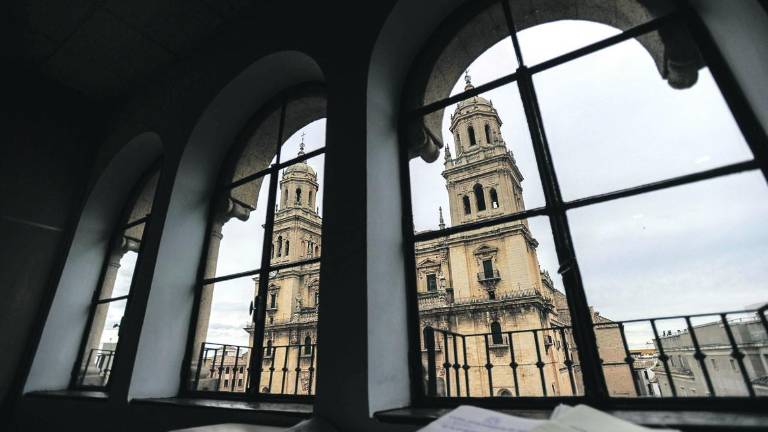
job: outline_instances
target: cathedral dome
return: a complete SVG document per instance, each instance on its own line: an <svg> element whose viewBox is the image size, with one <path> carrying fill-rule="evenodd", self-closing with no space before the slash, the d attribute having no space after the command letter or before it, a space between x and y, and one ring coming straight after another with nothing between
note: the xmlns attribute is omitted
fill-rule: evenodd
<svg viewBox="0 0 768 432"><path fill-rule="evenodd" d="M315 170L304 161L297 163L286 168L284 172L284 176L293 173L299 173L308 174L313 177L317 176Z"/></svg>

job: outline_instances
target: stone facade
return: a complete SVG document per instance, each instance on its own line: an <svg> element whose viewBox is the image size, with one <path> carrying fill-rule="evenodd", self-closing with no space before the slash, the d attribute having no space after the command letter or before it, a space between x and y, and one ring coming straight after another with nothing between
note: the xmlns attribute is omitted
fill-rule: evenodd
<svg viewBox="0 0 768 432"><path fill-rule="evenodd" d="M319 282L320 264L315 262L273 271L269 276L264 341L264 353L260 385L262 393L283 393L314 394L314 381L313 377L317 345L317 308L319 304ZM271 264L275 267L320 258L322 220L316 203L319 186L316 171L304 161L284 169L279 183L278 206L276 210L271 251ZM249 326L250 345L253 345L254 328ZM255 293L259 291L259 276L254 278ZM303 143L299 155L303 155Z"/></svg>

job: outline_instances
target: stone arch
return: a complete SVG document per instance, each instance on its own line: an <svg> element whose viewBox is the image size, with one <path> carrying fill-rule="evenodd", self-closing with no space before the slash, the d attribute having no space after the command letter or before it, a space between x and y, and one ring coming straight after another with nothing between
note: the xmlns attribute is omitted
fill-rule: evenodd
<svg viewBox="0 0 768 432"><path fill-rule="evenodd" d="M152 288L142 329L128 397L174 396L180 387L178 369L184 362L187 338L195 300L193 287L196 281L205 239L210 205L220 182L233 180L254 172L253 168L271 161L263 157L269 131L263 130L271 121L276 110L274 102L291 90L321 87L325 79L320 66L309 56L299 51L281 51L256 59L222 88L200 115L182 151L167 205L166 217L152 279ZM315 109L300 110L286 125L285 132L288 137L306 123L306 119L318 115ZM235 198L253 207L257 195L243 187L244 199ZM240 157L243 152L254 155L255 159L246 161ZM175 310L173 321L167 318L167 310ZM198 321L198 325L208 325ZM321 105L324 114L324 101Z"/></svg>
<svg viewBox="0 0 768 432"><path fill-rule="evenodd" d="M457 0L452 12L437 28L422 47L412 67L406 89L405 106L414 107L446 97L469 65L487 49L509 35L501 6L487 2L464 2ZM623 31L663 15L671 10L671 5L652 0L618 0L613 3L609 12L598 0L579 0L567 4L513 1L510 4L517 29L521 31L534 26L564 20L583 20L607 25ZM675 88L688 88L696 82L699 68L704 65L691 38L682 29L666 28L659 32L648 34L636 39L650 56L662 78ZM443 109L425 116L424 124L432 136L416 125L409 131L411 157L420 156L428 162L435 160L443 143L441 127ZM415 13L416 6L397 5L403 9L412 9L411 13Z"/></svg>

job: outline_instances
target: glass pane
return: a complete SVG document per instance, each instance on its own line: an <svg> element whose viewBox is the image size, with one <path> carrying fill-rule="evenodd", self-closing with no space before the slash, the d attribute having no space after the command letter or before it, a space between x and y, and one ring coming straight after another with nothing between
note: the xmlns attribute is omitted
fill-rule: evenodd
<svg viewBox="0 0 768 432"><path fill-rule="evenodd" d="M127 301L123 299L97 305L83 354L81 365L79 369L76 386L106 386L109 380L119 336L119 332Z"/></svg>
<svg viewBox="0 0 768 432"><path fill-rule="evenodd" d="M440 132L445 145L437 161L429 163L420 158L410 160L410 174L414 225L417 232L440 229L442 224L454 226L516 213L523 210L543 206L545 202L527 125L517 85L513 83L449 107L442 121ZM440 208L443 214L441 223Z"/></svg>
<svg viewBox="0 0 768 432"><path fill-rule="evenodd" d="M678 176L750 159L752 155L707 67L698 71L698 81L688 89L675 89L661 77L657 65L640 42L633 39L537 74L534 79L548 138L564 199L568 200L625 188ZM657 32L643 37L646 41L658 37Z"/></svg>
<svg viewBox="0 0 768 432"><path fill-rule="evenodd" d="M317 257L321 254L322 210L324 167L324 155L319 155L308 160L291 165L280 171L277 199L277 210L275 215L271 253L271 265L281 265Z"/></svg>
<svg viewBox="0 0 768 432"><path fill-rule="evenodd" d="M323 118L315 121L302 128L289 137L284 143L281 149L281 162L287 162L299 156L324 147L326 132L325 128L327 119Z"/></svg>
<svg viewBox="0 0 768 432"><path fill-rule="evenodd" d="M122 257L119 262L119 266L116 277L114 281L114 289L109 297L121 297L129 294L136 263L138 257L138 253L133 251L127 251ZM107 268L107 277L111 277L112 268ZM102 294L106 294L103 291Z"/></svg>
<svg viewBox="0 0 768 432"><path fill-rule="evenodd" d="M261 393L305 395L314 394L316 380L317 332L318 309L320 298L319 287L320 262L311 264L300 264L294 267L271 272L268 284L268 290L264 337L264 348L259 387Z"/></svg>
<svg viewBox="0 0 768 432"><path fill-rule="evenodd" d="M768 277L768 228L764 223L768 218L768 191L765 180L759 172L753 171L572 210L568 213L572 235L586 291L591 304L605 316L617 320L666 316L741 310L768 302L768 290L762 282Z"/></svg>
<svg viewBox="0 0 768 432"><path fill-rule="evenodd" d="M216 277L258 269L261 265L261 261L263 245L264 225L266 218L270 176L266 175L230 190L228 198L220 201L219 207L214 219L209 239L209 251L205 278Z"/></svg>
<svg viewBox="0 0 768 432"><path fill-rule="evenodd" d="M466 86L465 73L469 72L472 85L478 86L515 72L518 66L509 32L501 5L497 3L487 8L468 21L466 25L449 40L445 44L433 62L429 76L429 83L420 104L426 105L464 91Z"/></svg>
<svg viewBox="0 0 768 432"><path fill-rule="evenodd" d="M247 387L247 369L253 338L253 321L251 308L255 299L258 287L258 276L249 276L210 284L203 287L198 318L190 376L192 389L218 391L244 391ZM245 366L242 375L227 374L226 368L236 364ZM233 388L231 379L244 379L242 387L236 381Z"/></svg>
<svg viewBox="0 0 768 432"><path fill-rule="evenodd" d="M573 20L562 20L534 26L519 32L518 37L525 63L530 66L535 65L591 44L621 33L620 29L607 25L589 21Z"/></svg>
<svg viewBox="0 0 768 432"><path fill-rule="evenodd" d="M558 266L548 218L540 217L517 221L415 243L416 274L422 342L422 363L425 372L424 383L430 394L430 368L435 367L434 395L446 397L535 396L570 396L583 394L578 355L571 328L570 316L561 280L555 273ZM437 277L437 290L430 290L427 283L431 274ZM430 352L428 328L434 329L434 353ZM488 379L489 363L492 380Z"/></svg>

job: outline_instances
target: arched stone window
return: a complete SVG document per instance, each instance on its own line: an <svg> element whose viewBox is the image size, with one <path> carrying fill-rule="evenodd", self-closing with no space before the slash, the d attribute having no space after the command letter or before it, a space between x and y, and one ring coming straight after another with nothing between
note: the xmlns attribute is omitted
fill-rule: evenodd
<svg viewBox="0 0 768 432"><path fill-rule="evenodd" d="M467 215L471 214L471 207L470 198L466 195L462 197L463 208L464 210L464 214Z"/></svg>
<svg viewBox="0 0 768 432"><path fill-rule="evenodd" d="M482 211L486 210L486 206L483 188L481 184L474 184L473 191L475 196L476 206L478 211Z"/></svg>
<svg viewBox="0 0 768 432"><path fill-rule="evenodd" d="M113 240L102 271L101 284L90 308L90 327L81 343L81 347L72 384L73 388L86 387L104 387L108 385L118 344L124 316L131 293L131 286L136 265L139 257L146 224L149 218L159 176L158 167L145 175L135 187L129 202L125 206L120 222L113 235Z"/></svg>
<svg viewBox="0 0 768 432"><path fill-rule="evenodd" d="M486 123L484 126L485 135L486 141L489 145L490 144L492 143L492 135L490 125Z"/></svg>
<svg viewBox="0 0 768 432"><path fill-rule="evenodd" d="M308 191L308 195L307 202L309 207L312 208L313 206L313 194L312 190L310 190Z"/></svg>
<svg viewBox="0 0 768 432"><path fill-rule="evenodd" d="M469 145L472 146L476 145L476 141L475 132L473 126L470 125L467 129L469 140Z"/></svg>
<svg viewBox="0 0 768 432"><path fill-rule="evenodd" d="M490 326L492 339L492 344L499 345L504 343L502 333L501 326L498 321L493 321Z"/></svg>
<svg viewBox="0 0 768 432"><path fill-rule="evenodd" d="M497 193L495 188L491 188L489 192L491 203L491 207L494 209L499 208L500 204L499 202Z"/></svg>
<svg viewBox="0 0 768 432"><path fill-rule="evenodd" d="M265 352L265 356L268 357L272 357L273 353L273 342L272 340L268 340L266 344Z"/></svg>
<svg viewBox="0 0 768 432"><path fill-rule="evenodd" d="M304 355L310 355L312 352L312 339L309 335L305 337L304 342Z"/></svg>
<svg viewBox="0 0 768 432"><path fill-rule="evenodd" d="M228 351L251 352L249 368L257 366L265 354L274 353L275 347L295 344L295 335L316 327L317 314L306 316L302 299L285 299L292 307L281 315L275 315L279 300L272 286L288 286L320 273L320 261L307 264L291 249L291 237L296 243L310 236L321 236L322 218L314 213L304 214L298 222L289 213L294 204L304 206L317 198L321 191L323 175L326 97L323 87L308 85L284 92L263 107L250 119L222 165L220 195L215 198L217 205L210 225L214 228L209 237L208 259L203 261L204 280L198 296L200 302L193 341L189 345L188 385L193 391L204 390L207 383L195 381L198 360L214 353L215 349ZM247 381L249 389L239 388L234 391L246 392L269 384L264 376ZM258 303L249 310L261 312L248 316L248 305L254 297ZM314 156L304 160L307 145ZM301 313L300 325L291 318ZM273 386L268 393L281 392ZM312 388L304 391L304 395L314 392ZM280 264L272 261L273 252ZM298 365L288 364L292 371Z"/></svg>

